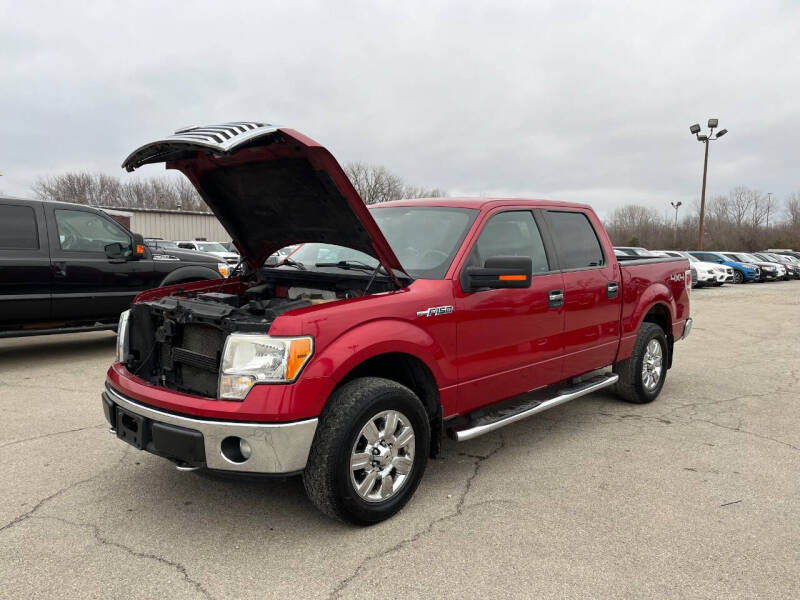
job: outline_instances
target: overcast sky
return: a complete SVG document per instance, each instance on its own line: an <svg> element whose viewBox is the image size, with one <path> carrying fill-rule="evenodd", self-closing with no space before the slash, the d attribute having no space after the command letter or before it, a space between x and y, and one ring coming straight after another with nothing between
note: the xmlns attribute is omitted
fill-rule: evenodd
<svg viewBox="0 0 800 600"><path fill-rule="evenodd" d="M444 188L452 194L528 196L589 202L604 215L621 203L638 203L666 209L671 199L690 203L699 197L703 148L688 132L689 125L715 116L730 133L710 148L709 194L724 193L737 184L772 192L781 200L800 187L800 32L800 2L491 2L223 2L89 2L44 4L0 1L0 192L27 197L36 178L72 170L100 171L126 177L118 166L132 148L184 126L253 119L290 126L325 144L340 161L359 160L385 165L413 184ZM141 170L144 175L163 174L163 167L153 166Z"/></svg>

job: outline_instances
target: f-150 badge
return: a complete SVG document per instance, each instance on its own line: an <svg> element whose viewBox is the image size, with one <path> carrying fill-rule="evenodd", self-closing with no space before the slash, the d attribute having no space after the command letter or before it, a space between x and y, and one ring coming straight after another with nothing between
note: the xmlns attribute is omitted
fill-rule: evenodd
<svg viewBox="0 0 800 600"><path fill-rule="evenodd" d="M419 311L415 314L419 317L428 317L435 316L444 315L452 313L454 309L452 305L446 306L431 307L423 311Z"/></svg>

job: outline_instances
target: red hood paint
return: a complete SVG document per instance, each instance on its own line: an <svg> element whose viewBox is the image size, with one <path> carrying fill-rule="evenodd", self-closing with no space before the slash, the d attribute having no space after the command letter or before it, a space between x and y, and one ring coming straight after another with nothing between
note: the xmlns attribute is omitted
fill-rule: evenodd
<svg viewBox="0 0 800 600"><path fill-rule="evenodd" d="M375 257L395 279L395 271L403 271L402 266L341 166L328 150L312 139L294 130L253 122L238 122L214 126L186 128L168 137L142 146L128 156L121 166L130 172L145 164L165 162L167 167L179 170L186 175L231 236L248 264L255 268L260 267L268 256L280 248L296 243L311 242L329 243L353 248Z"/></svg>

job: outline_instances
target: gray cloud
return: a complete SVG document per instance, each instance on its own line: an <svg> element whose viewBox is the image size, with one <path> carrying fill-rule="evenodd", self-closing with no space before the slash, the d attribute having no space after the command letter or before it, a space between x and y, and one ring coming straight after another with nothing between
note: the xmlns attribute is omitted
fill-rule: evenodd
<svg viewBox="0 0 800 600"><path fill-rule="evenodd" d="M386 165L415 184L446 188L453 193L546 197L589 202L604 213L620 202L640 202L664 209L670 199L690 202L699 195L703 148L687 133L689 124L715 116L731 133L712 147L709 192L714 194L743 183L783 197L799 188L796 143L790 136L800 125L796 100L800 86L800 4L767 2L733 8L731 2L621 4L585 2L520 3L409 2L400 4L361 2L223 3L217 2L40 4L0 2L0 173L0 191L25 196L36 177L80 168L123 175L118 165L131 148L184 125L257 118L294 127L325 144L341 161L357 159Z"/></svg>

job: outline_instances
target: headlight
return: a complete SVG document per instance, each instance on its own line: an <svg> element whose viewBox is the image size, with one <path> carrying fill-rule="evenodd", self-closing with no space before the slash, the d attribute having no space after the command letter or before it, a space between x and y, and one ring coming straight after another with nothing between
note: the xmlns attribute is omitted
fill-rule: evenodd
<svg viewBox="0 0 800 600"><path fill-rule="evenodd" d="M129 344L128 325L130 313L130 309L120 313L120 317L118 322L116 346L116 358L117 362L125 363L128 359L129 355Z"/></svg>
<svg viewBox="0 0 800 600"><path fill-rule="evenodd" d="M761 268L767 271L774 271L775 269L775 267L765 265Z"/></svg>
<svg viewBox="0 0 800 600"><path fill-rule="evenodd" d="M235 333L229 335L225 344L219 381L219 398L241 400L246 396L252 386L260 382L283 383L294 381L314 351L312 337L277 338L259 334Z"/></svg>
<svg viewBox="0 0 800 600"><path fill-rule="evenodd" d="M229 266L226 262L221 262L217 264L217 268L220 274L224 277L228 277L229 270Z"/></svg>

